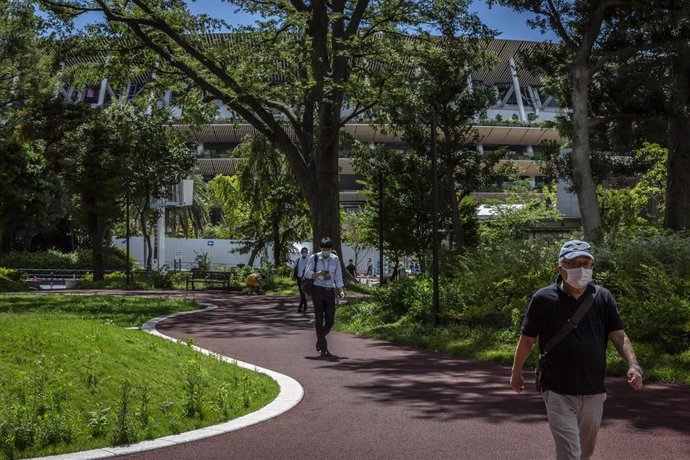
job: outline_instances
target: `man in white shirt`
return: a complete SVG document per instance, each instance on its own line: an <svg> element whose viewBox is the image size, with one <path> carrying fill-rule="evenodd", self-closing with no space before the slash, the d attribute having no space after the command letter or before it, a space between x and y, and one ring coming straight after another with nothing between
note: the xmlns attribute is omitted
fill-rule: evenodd
<svg viewBox="0 0 690 460"><path fill-rule="evenodd" d="M334 356L329 352L326 337L334 324L336 306L335 301L336 289L341 300L345 298L341 266L339 258L333 252L333 242L328 236L320 240L319 247L321 252L310 258L304 276L314 280L312 296L315 318L315 327L317 339L316 348L324 358Z"/></svg>
<svg viewBox="0 0 690 460"><path fill-rule="evenodd" d="M307 300L306 295L303 290L301 284L304 277L309 259L308 254L308 250L305 246L301 250L301 255L295 262L295 267L294 271L293 276L296 280L300 296L300 302L297 311L307 313Z"/></svg>

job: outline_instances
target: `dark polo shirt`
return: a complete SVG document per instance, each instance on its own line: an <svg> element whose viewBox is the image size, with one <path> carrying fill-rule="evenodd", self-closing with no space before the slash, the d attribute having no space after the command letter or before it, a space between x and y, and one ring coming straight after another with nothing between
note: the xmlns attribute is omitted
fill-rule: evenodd
<svg viewBox="0 0 690 460"><path fill-rule="evenodd" d="M595 302L576 328L571 332L547 355L542 382L543 389L569 395L588 395L606 392L604 384L606 365L606 352L609 332L624 329L614 298L606 288L600 288ZM573 315L582 302L595 287L590 284L584 294L576 300L559 287L560 275L557 282L538 291L533 295L521 328L521 334L530 337L538 337L540 353L543 353L545 345Z"/></svg>

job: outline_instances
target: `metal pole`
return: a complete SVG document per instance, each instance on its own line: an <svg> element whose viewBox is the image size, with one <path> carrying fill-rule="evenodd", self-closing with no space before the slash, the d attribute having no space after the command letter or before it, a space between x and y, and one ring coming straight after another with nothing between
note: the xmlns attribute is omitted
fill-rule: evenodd
<svg viewBox="0 0 690 460"><path fill-rule="evenodd" d="M126 192L126 283L129 285L131 281L130 252L130 194L129 187L127 187Z"/></svg>
<svg viewBox="0 0 690 460"><path fill-rule="evenodd" d="M384 246L383 248L384 240L383 234L384 224L383 212L384 210L383 204L384 198L384 183L383 172L379 170L379 240L379 264L380 268L379 279L379 285L382 286L386 283L383 276L384 272Z"/></svg>
<svg viewBox="0 0 690 460"><path fill-rule="evenodd" d="M439 305L440 301L439 296L439 251L438 228L438 173L436 141L436 123L433 119L431 122L431 146L432 168L432 267L433 289L432 303L433 321L434 325L438 325L439 321Z"/></svg>

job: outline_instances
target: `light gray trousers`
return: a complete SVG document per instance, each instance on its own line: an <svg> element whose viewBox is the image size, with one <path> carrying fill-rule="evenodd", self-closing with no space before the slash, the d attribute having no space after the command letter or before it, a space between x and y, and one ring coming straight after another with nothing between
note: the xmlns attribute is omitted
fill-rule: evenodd
<svg viewBox="0 0 690 460"><path fill-rule="evenodd" d="M549 426L556 445L556 460L588 460L594 452L598 430L601 424L603 409L603 404L606 399L606 393L591 395L562 395L551 390L547 390L541 393L546 405Z"/></svg>

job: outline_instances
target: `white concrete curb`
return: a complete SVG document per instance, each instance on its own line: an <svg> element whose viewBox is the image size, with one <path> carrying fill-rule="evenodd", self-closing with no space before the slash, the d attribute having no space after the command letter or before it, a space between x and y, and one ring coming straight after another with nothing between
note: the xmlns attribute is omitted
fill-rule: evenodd
<svg viewBox="0 0 690 460"><path fill-rule="evenodd" d="M278 383L280 388L278 396L270 403L257 411L224 423L179 434L167 436L126 446L108 447L79 452L37 458L34 460L86 460L106 458L135 453L166 447L198 440L244 428L265 421L283 414L297 405L303 397L304 393L303 387L295 380L288 376L224 356L193 345L193 348L199 352L219 359L226 362L236 364L241 367L268 375ZM159 337L177 342L177 339L162 334L156 330L156 325L164 319L199 312L199 309L160 317L150 320L142 326L142 330ZM203 311L215 309L216 305L205 303L199 305L206 307Z"/></svg>

